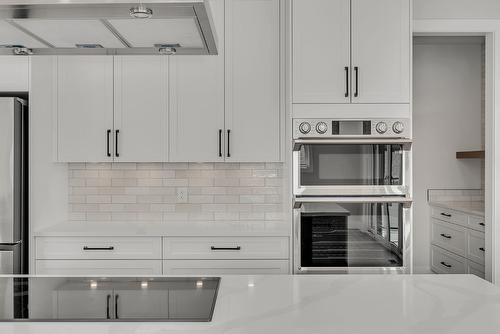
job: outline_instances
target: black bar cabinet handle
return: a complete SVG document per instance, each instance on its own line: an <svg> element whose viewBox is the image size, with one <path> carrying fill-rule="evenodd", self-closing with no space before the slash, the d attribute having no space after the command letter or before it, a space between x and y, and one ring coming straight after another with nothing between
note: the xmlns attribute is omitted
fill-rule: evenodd
<svg viewBox="0 0 500 334"><path fill-rule="evenodd" d="M480 247L479 250L483 252L485 252L485 248L484 247Z"/></svg>
<svg viewBox="0 0 500 334"><path fill-rule="evenodd" d="M109 302L110 302L111 295L108 294L107 296L106 307L106 318L109 319L110 319L110 306Z"/></svg>
<svg viewBox="0 0 500 334"><path fill-rule="evenodd" d="M356 65L356 67L354 67L355 75L355 88L354 97L358 97L359 93L358 95L358 75L359 69Z"/></svg>
<svg viewBox="0 0 500 334"><path fill-rule="evenodd" d="M114 246L104 247L92 247L84 246L83 249L85 251L94 251L107 250L109 251L114 250Z"/></svg>
<svg viewBox="0 0 500 334"><path fill-rule="evenodd" d="M483 222L479 223L480 226L485 226L485 223L481 223Z"/></svg>
<svg viewBox="0 0 500 334"><path fill-rule="evenodd" d="M227 131L227 157L228 157L232 156L230 154L230 134L231 130L229 128Z"/></svg>
<svg viewBox="0 0 500 334"><path fill-rule="evenodd" d="M117 295L119 294L115 295L115 319L119 319L118 310L118 301L119 295Z"/></svg>
<svg viewBox="0 0 500 334"><path fill-rule="evenodd" d="M211 246L211 250L215 251L222 250L239 250L237 251L241 250L241 246L231 247L219 247Z"/></svg>
<svg viewBox="0 0 500 334"><path fill-rule="evenodd" d="M117 129L116 131L115 129L115 156L118 157L119 157L118 145L119 135L119 131L121 131Z"/></svg>
<svg viewBox="0 0 500 334"><path fill-rule="evenodd" d="M453 215L446 213L441 213L441 215L449 218Z"/></svg>
<svg viewBox="0 0 500 334"><path fill-rule="evenodd" d="M441 261L440 264L448 268L451 268L453 266L451 265L450 265L443 261Z"/></svg>
<svg viewBox="0 0 500 334"><path fill-rule="evenodd" d="M107 129L107 137L106 135L107 139L106 138L107 142L107 156L110 157L111 157L110 148L110 139L111 129Z"/></svg>
<svg viewBox="0 0 500 334"><path fill-rule="evenodd" d="M349 67L345 66L347 67L344 67L345 73L346 86L345 97L348 97L349 95Z"/></svg>
<svg viewBox="0 0 500 334"><path fill-rule="evenodd" d="M443 233L440 234L440 235L445 238L449 239L453 238L451 236Z"/></svg>
<svg viewBox="0 0 500 334"><path fill-rule="evenodd" d="M222 129L219 129L218 143L219 147L219 157L222 157Z"/></svg>

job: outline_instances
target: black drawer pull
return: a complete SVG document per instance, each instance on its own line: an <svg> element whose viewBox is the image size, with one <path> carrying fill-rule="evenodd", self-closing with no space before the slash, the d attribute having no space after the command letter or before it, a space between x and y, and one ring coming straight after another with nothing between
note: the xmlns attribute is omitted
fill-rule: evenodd
<svg viewBox="0 0 500 334"><path fill-rule="evenodd" d="M439 234L444 238L449 239L453 238L449 235L443 233Z"/></svg>
<svg viewBox="0 0 500 334"><path fill-rule="evenodd" d="M477 224L479 224L479 225L484 227L485 225L486 224L481 222Z"/></svg>
<svg viewBox="0 0 500 334"><path fill-rule="evenodd" d="M480 247L479 250L483 252L485 252L485 248L484 247Z"/></svg>
<svg viewBox="0 0 500 334"><path fill-rule="evenodd" d="M442 261L439 263L445 267L450 268L453 266L451 265L450 265L443 261Z"/></svg>
<svg viewBox="0 0 500 334"><path fill-rule="evenodd" d="M92 247L84 246L83 249L85 251L109 251L114 250L114 248L113 246L105 247Z"/></svg>
<svg viewBox="0 0 500 334"><path fill-rule="evenodd" d="M453 216L452 215L447 213L441 213L441 215L449 218Z"/></svg>
<svg viewBox="0 0 500 334"><path fill-rule="evenodd" d="M118 310L118 300L119 296L118 293L115 297L115 319L119 319Z"/></svg>
<svg viewBox="0 0 500 334"><path fill-rule="evenodd" d="M225 251L237 251L241 250L241 248L240 246L232 247L219 247L211 246L211 250L216 251L220 251L218 250Z"/></svg>

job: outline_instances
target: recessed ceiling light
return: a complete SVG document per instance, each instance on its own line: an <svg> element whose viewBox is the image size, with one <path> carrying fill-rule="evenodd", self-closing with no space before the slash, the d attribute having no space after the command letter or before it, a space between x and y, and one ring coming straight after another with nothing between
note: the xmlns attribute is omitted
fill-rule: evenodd
<svg viewBox="0 0 500 334"><path fill-rule="evenodd" d="M137 18L141 19L150 18L152 17L153 13L152 9L146 7L141 4L140 5L133 7L130 10L130 14L133 18Z"/></svg>

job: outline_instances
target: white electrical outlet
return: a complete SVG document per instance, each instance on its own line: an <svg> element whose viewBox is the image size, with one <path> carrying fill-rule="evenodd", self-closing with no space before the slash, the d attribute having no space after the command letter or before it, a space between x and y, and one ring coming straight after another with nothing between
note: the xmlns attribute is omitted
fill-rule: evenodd
<svg viewBox="0 0 500 334"><path fill-rule="evenodd" d="M177 203L187 203L188 201L188 192L187 188L177 188Z"/></svg>

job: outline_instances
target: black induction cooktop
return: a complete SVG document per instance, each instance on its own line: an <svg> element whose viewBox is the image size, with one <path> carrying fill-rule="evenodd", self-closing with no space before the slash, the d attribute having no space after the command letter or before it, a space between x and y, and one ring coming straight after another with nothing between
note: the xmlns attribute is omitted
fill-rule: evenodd
<svg viewBox="0 0 500 334"><path fill-rule="evenodd" d="M5 307L0 308L0 321L81 321L104 322L130 321L193 322L208 322L212 320L220 281L220 277L39 277L33 276L27 277L5 276L0 278L0 296Z"/></svg>

